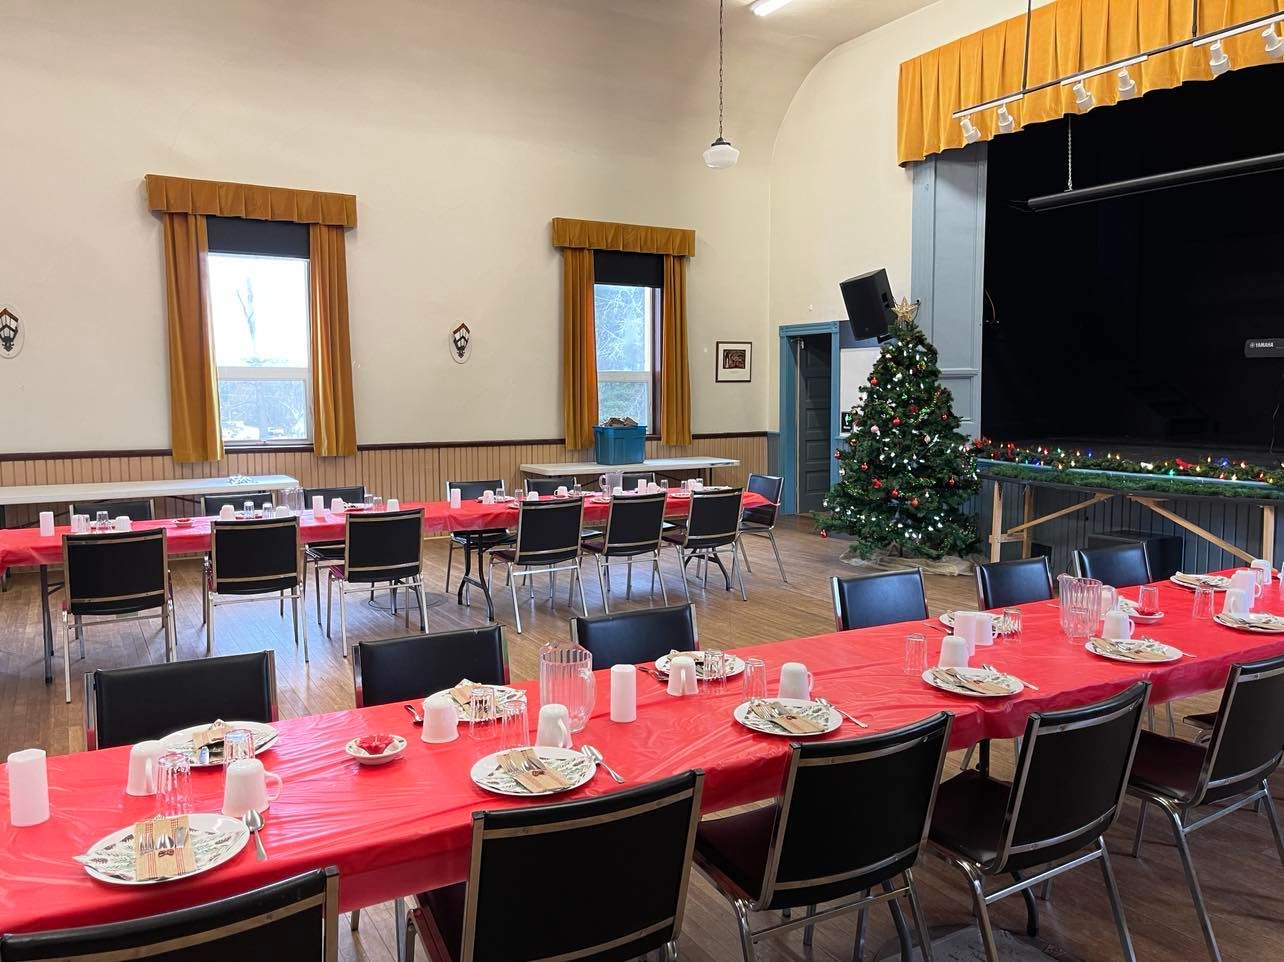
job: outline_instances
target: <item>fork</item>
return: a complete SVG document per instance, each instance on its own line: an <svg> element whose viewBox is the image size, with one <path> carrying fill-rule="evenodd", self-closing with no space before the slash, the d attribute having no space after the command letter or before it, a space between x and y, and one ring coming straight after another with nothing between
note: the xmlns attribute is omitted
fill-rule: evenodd
<svg viewBox="0 0 1284 962"><path fill-rule="evenodd" d="M855 724L861 728L868 728L867 724L844 710L834 705L825 698L818 697L814 700L819 704L832 709L848 720Z"/></svg>
<svg viewBox="0 0 1284 962"><path fill-rule="evenodd" d="M1020 682L1025 687L1035 691L1040 691L1041 689L1035 685L1009 674L1013 679ZM988 664L982 664L981 669L993 672L997 674L1007 674L998 670L995 666Z"/></svg>

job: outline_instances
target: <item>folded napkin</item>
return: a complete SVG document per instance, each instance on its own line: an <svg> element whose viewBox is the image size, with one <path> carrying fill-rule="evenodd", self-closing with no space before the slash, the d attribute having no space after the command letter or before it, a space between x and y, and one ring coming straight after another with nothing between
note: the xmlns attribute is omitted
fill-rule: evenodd
<svg viewBox="0 0 1284 962"><path fill-rule="evenodd" d="M1190 574L1178 572L1171 577L1177 582L1188 586L1220 588L1227 587L1230 583L1230 579L1224 576L1216 575L1208 575Z"/></svg>
<svg viewBox="0 0 1284 962"><path fill-rule="evenodd" d="M192 734L193 749L198 751L205 747L222 743L227 733L232 728L227 723L220 719L205 728L196 730Z"/></svg>
<svg viewBox="0 0 1284 962"><path fill-rule="evenodd" d="M933 670L933 676L947 685L980 694L993 695L1006 695L1014 693L1009 686L981 678L964 675L952 669L944 669L938 668Z"/></svg>
<svg viewBox="0 0 1284 962"><path fill-rule="evenodd" d="M754 702L748 710L759 719L773 724L792 734L804 735L821 733L825 730L823 725L799 714L794 710L778 702Z"/></svg>
<svg viewBox="0 0 1284 962"><path fill-rule="evenodd" d="M698 664L702 663L704 658L704 651L685 651L671 650L669 654L670 660L677 657L690 657Z"/></svg>
<svg viewBox="0 0 1284 962"><path fill-rule="evenodd" d="M540 760L532 749L524 748L501 753L497 758L500 768L517 782L520 786L533 793L544 793L569 788L571 783L560 773Z"/></svg>
<svg viewBox="0 0 1284 962"><path fill-rule="evenodd" d="M135 880L142 881L170 878L195 871L196 861L186 815L171 818L159 817L137 823L134 828L134 870Z"/></svg>
<svg viewBox="0 0 1284 962"><path fill-rule="evenodd" d="M73 856L75 860L100 874L126 881L136 881L138 868L135 852L135 838L143 823L139 823L133 829L116 840L94 848L85 854ZM221 860L245 843L245 831L216 832L189 828L188 837L192 851L193 869Z"/></svg>
<svg viewBox="0 0 1284 962"><path fill-rule="evenodd" d="M1092 638L1091 643L1093 648L1101 652L1129 660L1144 662L1160 662L1169 660L1170 656L1158 647L1157 643L1146 640L1132 641L1118 641L1101 638Z"/></svg>
<svg viewBox="0 0 1284 962"><path fill-rule="evenodd" d="M468 707L470 703L471 694L474 688L481 686L466 679L464 679L451 689L449 693L456 703L462 707Z"/></svg>
<svg viewBox="0 0 1284 962"><path fill-rule="evenodd" d="M1226 624L1252 629L1272 631L1279 631L1284 630L1284 618L1270 613L1256 613L1245 615L1223 613L1218 614L1217 619Z"/></svg>

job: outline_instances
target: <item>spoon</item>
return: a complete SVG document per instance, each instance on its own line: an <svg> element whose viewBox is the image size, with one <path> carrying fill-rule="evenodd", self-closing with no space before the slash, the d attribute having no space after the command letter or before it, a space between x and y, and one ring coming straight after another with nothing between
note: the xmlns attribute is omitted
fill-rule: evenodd
<svg viewBox="0 0 1284 962"><path fill-rule="evenodd" d="M417 726L422 725L424 720L423 717L411 703L403 705L406 711L410 713L413 719L413 724Z"/></svg>
<svg viewBox="0 0 1284 962"><path fill-rule="evenodd" d="M613 779L618 783L622 783L626 780L605 762L601 753L594 747L590 745L583 745L581 749L582 753L597 764L602 766Z"/></svg>
<svg viewBox="0 0 1284 962"><path fill-rule="evenodd" d="M266 860L267 856L259 835L264 823L261 815L257 810L249 809L243 817L243 821L247 828L253 835L256 846L256 861Z"/></svg>
<svg viewBox="0 0 1284 962"><path fill-rule="evenodd" d="M818 697L814 700L819 704L835 711L848 720L852 722L861 728L868 728L868 725L859 719L834 705L826 699L822 697Z"/></svg>

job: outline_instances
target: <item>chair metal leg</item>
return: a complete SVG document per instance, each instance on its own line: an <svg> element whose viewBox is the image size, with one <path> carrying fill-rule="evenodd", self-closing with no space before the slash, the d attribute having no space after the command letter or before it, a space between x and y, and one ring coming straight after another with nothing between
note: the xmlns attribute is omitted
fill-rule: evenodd
<svg viewBox="0 0 1284 962"><path fill-rule="evenodd" d="M1261 804L1265 811L1272 830L1281 864L1284 865L1284 837L1281 833L1281 829L1274 803L1270 795L1269 782L1264 779L1260 786L1265 794Z"/></svg>
<svg viewBox="0 0 1284 962"><path fill-rule="evenodd" d="M1139 858L1149 805L1147 800L1143 798L1139 800L1140 806L1138 817L1137 828L1133 848L1131 853L1133 858Z"/></svg>
<svg viewBox="0 0 1284 962"><path fill-rule="evenodd" d="M83 628L83 617L80 615L75 615L75 632L79 646L79 655L82 660L86 657L85 644L85 636Z"/></svg>
<svg viewBox="0 0 1284 962"><path fill-rule="evenodd" d="M953 862L964 874L968 881L973 901L973 908L987 962L1000 962L997 947L988 913L983 886L983 880L978 870L969 863L961 861Z"/></svg>
<svg viewBox="0 0 1284 962"><path fill-rule="evenodd" d="M975 744L969 746L966 751L961 766L961 771L966 771L969 767L976 750Z"/></svg>
<svg viewBox="0 0 1284 962"><path fill-rule="evenodd" d="M515 619L517 632L520 634L522 630L521 626L520 611L517 595L516 581L513 577L513 566L510 562L508 565L508 585L513 605Z"/></svg>
<svg viewBox="0 0 1284 962"><path fill-rule="evenodd" d="M1049 878L1044 881L1038 896L1041 901L1047 902L1051 901L1053 885L1053 878Z"/></svg>
<svg viewBox="0 0 1284 962"><path fill-rule="evenodd" d="M332 618L333 596L333 584L334 578L330 575L328 570L327 585L326 626L326 637L332 639Z"/></svg>
<svg viewBox="0 0 1284 962"><path fill-rule="evenodd" d="M868 913L868 907L863 907L858 912L857 923L853 946L852 962L862 962ZM867 889L862 893L862 898L868 898L871 890Z"/></svg>
<svg viewBox="0 0 1284 962"><path fill-rule="evenodd" d="M918 895L917 888L910 869L906 869L904 873L908 895L919 938L921 952L924 962L933 962L930 931ZM903 962L909 962L908 958Z"/></svg>
<svg viewBox="0 0 1284 962"><path fill-rule="evenodd" d="M207 613L205 621L206 635L206 657L212 655L212 647L214 627L214 620L215 606L211 598L207 602Z"/></svg>
<svg viewBox="0 0 1284 962"><path fill-rule="evenodd" d="M1156 731L1155 713L1154 710L1153 705L1147 705L1145 712L1145 718L1146 726L1152 731Z"/></svg>
<svg viewBox="0 0 1284 962"><path fill-rule="evenodd" d="M802 943L804 947L811 947L813 943L814 929L814 925L806 925L803 929L803 936ZM806 913L807 917L815 916L816 910L816 905L807 906Z"/></svg>
<svg viewBox="0 0 1284 962"><path fill-rule="evenodd" d="M360 909L354 909L350 914L350 930L354 932L358 931L360 919Z"/></svg>
<svg viewBox="0 0 1284 962"><path fill-rule="evenodd" d="M300 643L299 597L297 591L291 594L292 613L294 633L294 638L297 650Z"/></svg>
<svg viewBox="0 0 1284 962"><path fill-rule="evenodd" d="M448 538L448 555L444 590L448 593L450 589L450 580L453 561L453 556L455 548L455 542L452 538Z"/></svg>
<svg viewBox="0 0 1284 962"><path fill-rule="evenodd" d="M685 568L686 562L681 547L675 546L678 555L679 565L679 570L687 603L691 604L691 594Z"/></svg>
<svg viewBox="0 0 1284 962"><path fill-rule="evenodd" d="M586 618L589 617L583 586L582 571L577 567L573 573L575 582L579 591L581 604L581 608Z"/></svg>
<svg viewBox="0 0 1284 962"><path fill-rule="evenodd" d="M1037 936L1039 930L1038 909L1033 891L1029 888L1021 890L1021 894L1026 907L1027 915L1027 935L1031 937ZM1019 871L1010 872L1014 881L1019 883L1023 880Z"/></svg>
<svg viewBox="0 0 1284 962"><path fill-rule="evenodd" d="M900 946L902 960L912 960L912 937L900 906L897 900L892 899L887 902L897 933ZM883 891L889 893L894 889L890 881L883 881L882 885Z"/></svg>
<svg viewBox="0 0 1284 962"><path fill-rule="evenodd" d="M313 567L315 591L316 618L318 626L322 626L321 613L320 571L322 567L314 562Z"/></svg>
<svg viewBox="0 0 1284 962"><path fill-rule="evenodd" d="M395 952L397 962L406 962L407 946L410 940L406 920L405 897L396 897L393 901Z"/></svg>
<svg viewBox="0 0 1284 962"><path fill-rule="evenodd" d="M768 530L767 537L771 544L781 577L783 583L788 583L776 540L774 537L774 530Z"/></svg>
<svg viewBox="0 0 1284 962"><path fill-rule="evenodd" d="M743 540L738 540L737 545L740 553L743 557L745 568L748 572L752 574L752 570L745 543Z"/></svg>
<svg viewBox="0 0 1284 962"><path fill-rule="evenodd" d="M665 586L662 571L660 565L660 560L659 551L657 550L652 563L653 567L653 574L652 595L654 592L654 582L658 579L663 602L666 607L670 604L667 595L667 590Z"/></svg>
<svg viewBox="0 0 1284 962"><path fill-rule="evenodd" d="M420 579L416 586L416 592L419 610L421 630L426 634L428 633L427 617L426 613L427 609L426 601L422 579Z"/></svg>
<svg viewBox="0 0 1284 962"><path fill-rule="evenodd" d="M750 929L749 918L749 903L736 898L733 903L741 944L744 962L756 962L756 957L753 940Z"/></svg>
<svg viewBox="0 0 1284 962"><path fill-rule="evenodd" d="M735 549L734 543L732 549L733 558L732 573L738 583L742 600L747 602L747 596L742 573L739 569L739 556ZM737 537L737 544L741 540Z"/></svg>
<svg viewBox="0 0 1284 962"><path fill-rule="evenodd" d="M64 630L63 634L65 690L65 702L70 705L71 701L70 646L70 637L73 630L68 623L66 615L64 615Z"/></svg>
<svg viewBox="0 0 1284 962"><path fill-rule="evenodd" d="M348 645L346 621L346 581L340 584L339 600L341 629L341 637L342 655L346 659L349 653Z"/></svg>
<svg viewBox="0 0 1284 962"><path fill-rule="evenodd" d="M1125 962L1137 962L1118 889L1111 865L1108 852L1102 836L1096 843L1101 854L1101 869Z"/></svg>
<svg viewBox="0 0 1284 962"><path fill-rule="evenodd" d="M279 617L284 618L285 600L285 592L283 590L279 592Z"/></svg>
<svg viewBox="0 0 1284 962"><path fill-rule="evenodd" d="M1221 962L1220 952L1212 928L1211 921L1206 908L1185 835L1180 812L1175 806L1165 801L1154 802L1167 817L1173 830L1175 842L1210 957L1213 962Z"/></svg>

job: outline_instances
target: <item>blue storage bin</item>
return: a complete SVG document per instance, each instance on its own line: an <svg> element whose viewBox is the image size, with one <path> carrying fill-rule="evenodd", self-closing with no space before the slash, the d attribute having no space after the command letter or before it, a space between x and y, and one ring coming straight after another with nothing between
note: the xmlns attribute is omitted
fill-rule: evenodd
<svg viewBox="0 0 1284 962"><path fill-rule="evenodd" d="M646 425L639 425L631 427L623 426L616 427L594 426L595 444L595 461L600 464L607 465L639 463L645 459L645 447Z"/></svg>

